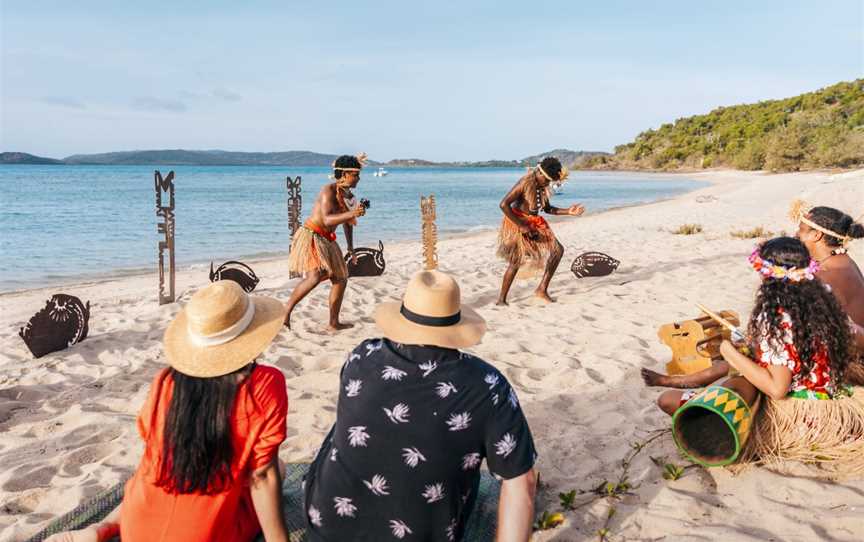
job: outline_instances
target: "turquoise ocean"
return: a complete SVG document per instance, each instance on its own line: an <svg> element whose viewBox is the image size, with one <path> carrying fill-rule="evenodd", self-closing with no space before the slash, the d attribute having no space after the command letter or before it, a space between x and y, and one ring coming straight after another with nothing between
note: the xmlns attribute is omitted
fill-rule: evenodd
<svg viewBox="0 0 864 542"><path fill-rule="evenodd" d="M179 268L198 263L253 257L287 255L288 241L286 176L302 176L303 218L307 216L318 190L328 179L328 168L216 166L60 166L0 165L0 291L58 285L101 277L155 271L159 236L156 230L154 170L175 171L176 225L176 261ZM391 169L386 177L373 177L373 167L363 174L356 194L371 201L371 207L355 231L355 246L377 246L377 242L420 238L419 196L436 195L439 236L496 228L502 217L497 203L524 171L519 169L437 168ZM563 207L578 201L586 206L589 213L668 198L706 185L689 179L654 176L650 174L575 172L552 204Z"/></svg>

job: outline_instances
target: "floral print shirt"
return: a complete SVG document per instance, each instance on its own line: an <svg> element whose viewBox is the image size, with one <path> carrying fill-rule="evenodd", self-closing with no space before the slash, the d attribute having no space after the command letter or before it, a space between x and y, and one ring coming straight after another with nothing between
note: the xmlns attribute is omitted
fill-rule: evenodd
<svg viewBox="0 0 864 542"><path fill-rule="evenodd" d="M306 508L310 540L344 541L351 540L384 541L388 540L459 541L477 497L481 463L485 459L490 472L504 479L519 477L533 467L536 457L533 439L516 394L504 376L491 365L474 356L451 349L394 343L384 338L361 342L350 354L342 369L336 422L316 456L306 481Z"/></svg>
<svg viewBox="0 0 864 542"><path fill-rule="evenodd" d="M791 319L786 312L782 312L782 326L785 331L782 344L764 337L760 340L757 350L757 363L766 368L771 365L787 367L793 375L788 394L803 398L824 399L833 397L836 391L831 378L828 353L824 348L820 348L814 357L812 369L808 373L804 373L801 362L794 344L794 338Z"/></svg>

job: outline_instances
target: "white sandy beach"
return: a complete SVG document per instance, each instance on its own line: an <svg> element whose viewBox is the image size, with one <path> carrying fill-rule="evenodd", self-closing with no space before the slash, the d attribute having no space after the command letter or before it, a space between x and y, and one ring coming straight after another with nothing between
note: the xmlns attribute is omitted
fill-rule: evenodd
<svg viewBox="0 0 864 542"><path fill-rule="evenodd" d="M495 232L483 232L439 242L440 267L459 279L464 302L478 309L489 321L489 333L473 352L497 366L516 387L537 443L542 484L537 510L558 510L558 492L589 490L605 480L618 480L621 458L652 430L669 427L669 420L653 404L660 390L644 388L638 368L662 370L671 353L655 337L659 325L696 316L695 302L748 315L758 278L745 261L755 241L733 239L729 232L763 226L775 232L796 230L786 216L791 199L801 196L812 204L835 206L855 216L864 212L864 169L852 172L773 175L741 172L688 173L713 185L664 202L616 210L556 223L555 229L567 252L550 292L559 302L542 306L531 297L535 281L516 281L508 308L494 306L504 265L495 259ZM153 375L164 366L161 344L163 330L180 305L158 306L156 273L143 276L0 295L0 541L22 540L89 497L117 483L136 466L142 447L134 423ZM682 464L668 434L635 458L628 481L639 487L618 504L609 526L612 540L861 540L864 535L864 481L829 482L753 469L735 476L725 469L690 469L677 481L665 482L649 455ZM420 242L392 244L386 249L387 271L383 277L350 280L342 317L357 326L336 336L325 331L328 287L317 289L294 313L295 330L282 332L261 361L279 367L287 378L290 403L288 437L279 454L284 461L309 461L334 420L339 370L348 351L362 339L377 335L371 316L375 304L398 297L411 274L421 268ZM17 332L52 294L61 291L91 301L90 337L69 349L34 361ZM594 540L607 517L608 503L601 499L567 514L564 526L535 535L536 540ZM588 250L604 251L622 262L618 271L605 278L576 279L568 269L574 256ZM286 300L294 282L287 279L286 258L254 263L261 282L256 292ZM180 271L176 280L181 303L209 280L204 268ZM701 223L705 232L687 237L667 231L685 223ZM864 242L850 251L864 265ZM578 185L570 185L567 193L579 195Z"/></svg>

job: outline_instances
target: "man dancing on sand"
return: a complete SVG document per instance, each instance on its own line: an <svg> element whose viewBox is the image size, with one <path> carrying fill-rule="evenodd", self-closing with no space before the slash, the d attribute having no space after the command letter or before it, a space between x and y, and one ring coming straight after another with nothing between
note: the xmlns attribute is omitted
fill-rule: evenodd
<svg viewBox="0 0 864 542"><path fill-rule="evenodd" d="M545 265L544 275L535 292L536 296L547 302L555 302L548 294L548 286L563 256L563 247L555 236L546 220L539 215L541 211L551 215L580 216L584 211L583 205L575 204L566 209L557 208L551 205L549 199L550 183L564 181L568 173L557 158L547 157L537 166L518 181L500 203L500 207L505 216L499 232L499 241L497 255L507 261L509 265L504 275L497 305L507 305L507 296L517 272L525 263L538 267Z"/></svg>
<svg viewBox="0 0 864 542"><path fill-rule="evenodd" d="M289 257L289 271L305 275L304 280L295 287L286 305L285 325L290 328L290 317L295 306L319 284L327 279L331 280L329 328L335 331L352 327L352 324L340 322L339 315L347 283L348 269L336 239L335 229L342 224L347 244L347 250L353 261L353 229L357 218L365 214L365 206L357 202L351 190L357 186L366 155L362 153L357 156L341 155L333 165L335 182L324 185L318 195L309 218L297 232L292 240Z"/></svg>

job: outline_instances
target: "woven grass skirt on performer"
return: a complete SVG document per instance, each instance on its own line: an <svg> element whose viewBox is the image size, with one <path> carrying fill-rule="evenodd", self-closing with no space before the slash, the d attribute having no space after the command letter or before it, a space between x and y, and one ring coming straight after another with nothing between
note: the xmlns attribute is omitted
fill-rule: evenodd
<svg viewBox="0 0 864 542"><path fill-rule="evenodd" d="M818 467L817 476L833 479L858 478L864 476L864 387L854 387L832 399L821 397L802 398L791 396L778 401L765 398L764 405L757 417L750 437L742 454L741 463L755 463L778 467L783 461L795 461Z"/></svg>
<svg viewBox="0 0 864 542"><path fill-rule="evenodd" d="M294 273L303 274L314 271L322 270L328 273L329 277L334 280L343 280L348 278L348 270L341 250L336 240L336 235L320 228L316 225L308 222L295 233L291 244L288 263L289 271Z"/></svg>
<svg viewBox="0 0 864 542"><path fill-rule="evenodd" d="M512 265L522 266L526 265L535 268L542 268L553 251L556 245L556 239L547 221L542 217L528 214L514 207L513 211L517 216L526 221L534 234L533 239L521 232L518 225L505 216L499 229L497 255Z"/></svg>

